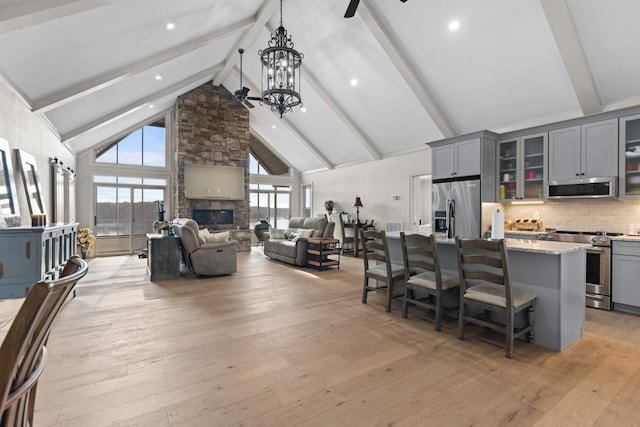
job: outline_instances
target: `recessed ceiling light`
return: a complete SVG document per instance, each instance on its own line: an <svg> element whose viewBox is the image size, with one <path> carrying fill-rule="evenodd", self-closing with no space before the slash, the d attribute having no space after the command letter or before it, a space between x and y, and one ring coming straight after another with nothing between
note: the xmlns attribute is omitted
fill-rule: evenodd
<svg viewBox="0 0 640 427"><path fill-rule="evenodd" d="M276 126L275 125L271 125L272 129L276 129Z"/></svg>
<svg viewBox="0 0 640 427"><path fill-rule="evenodd" d="M457 31L460 27L460 21L456 20L452 20L449 24L448 29L453 32Z"/></svg>
<svg viewBox="0 0 640 427"><path fill-rule="evenodd" d="M170 22L166 24L166 29L169 30L173 30L175 28L175 24L172 22Z"/></svg>
<svg viewBox="0 0 640 427"><path fill-rule="evenodd" d="M307 111L305 107L301 107L301 111L304 112L306 112Z"/></svg>
<svg viewBox="0 0 640 427"><path fill-rule="evenodd" d="M155 76L155 80L157 81L162 80L162 75L158 74Z"/></svg>
<svg viewBox="0 0 640 427"><path fill-rule="evenodd" d="M357 86L358 82L358 80L354 78L350 80L350 84L353 86Z"/></svg>
<svg viewBox="0 0 640 427"><path fill-rule="evenodd" d="M148 108L152 109L150 108L154 108L154 104L150 104L149 103Z"/></svg>

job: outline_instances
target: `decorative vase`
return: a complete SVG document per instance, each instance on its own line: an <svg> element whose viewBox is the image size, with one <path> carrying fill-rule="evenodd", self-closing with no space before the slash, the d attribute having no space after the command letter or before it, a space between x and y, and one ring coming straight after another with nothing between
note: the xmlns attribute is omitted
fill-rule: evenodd
<svg viewBox="0 0 640 427"><path fill-rule="evenodd" d="M87 255L87 251L83 249L81 249L81 254L80 254L82 259L86 259Z"/></svg>
<svg viewBox="0 0 640 427"><path fill-rule="evenodd" d="M324 202L324 206L329 216L333 211L334 207L334 203L332 200L328 200Z"/></svg>
<svg viewBox="0 0 640 427"><path fill-rule="evenodd" d="M161 230L162 237L163 236L169 236L170 234L170 230L166 229L165 229Z"/></svg>

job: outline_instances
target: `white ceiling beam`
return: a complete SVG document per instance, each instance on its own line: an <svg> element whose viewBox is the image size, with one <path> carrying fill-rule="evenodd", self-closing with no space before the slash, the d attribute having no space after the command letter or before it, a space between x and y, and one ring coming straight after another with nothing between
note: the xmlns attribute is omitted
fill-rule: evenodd
<svg viewBox="0 0 640 427"><path fill-rule="evenodd" d="M250 133L257 139L266 147L282 162L287 165L290 169L294 167L293 166L288 160L281 156L281 154L270 144L269 144L265 138L253 129L250 128Z"/></svg>
<svg viewBox="0 0 640 427"><path fill-rule="evenodd" d="M0 6L0 34L2 34L40 24L107 5L116 3L123 0L22 0Z"/></svg>
<svg viewBox="0 0 640 427"><path fill-rule="evenodd" d="M112 135L107 139L95 144L88 145L86 142L80 146L75 141L72 152L76 153L78 157L82 156L85 151L89 149L98 148L123 138L142 127L159 119L166 116L166 115L173 107L160 111L159 111L153 115L142 119L142 120L123 129ZM168 133L168 125L165 125L167 129Z"/></svg>
<svg viewBox="0 0 640 427"><path fill-rule="evenodd" d="M34 113L42 113L51 110L118 83L125 79L149 70L224 38L251 25L255 21L249 18L218 30L163 51L119 68L87 81L76 84L69 88L58 92L34 102Z"/></svg>
<svg viewBox="0 0 640 427"><path fill-rule="evenodd" d="M286 117L282 117L281 121L313 154L322 162L327 169L331 170L335 168L335 167L327 157L323 155L321 151ZM274 112L274 116L279 116L279 113Z"/></svg>
<svg viewBox="0 0 640 427"><path fill-rule="evenodd" d="M307 84L312 87L315 92L326 102L329 107L356 137L364 148L370 153L373 159L378 160L382 160L382 154L365 135L363 132L351 118L325 89L323 85L318 81L314 75L305 69L304 68L302 75Z"/></svg>
<svg viewBox="0 0 640 427"><path fill-rule="evenodd" d="M168 96L175 94L182 94L204 83L202 79L207 79L221 68L221 64L206 69L151 95L135 101L108 114L61 135L62 142L68 142L81 135L110 123L122 117L132 113L149 104Z"/></svg>
<svg viewBox="0 0 640 427"><path fill-rule="evenodd" d="M225 79L239 60L239 56L237 53L239 48L245 48L251 45L277 10L280 4L278 0L266 0L255 18L254 23L251 27L240 39L236 45L230 52L225 61L225 65L223 69L219 71L213 79L213 84L218 87Z"/></svg>
<svg viewBox="0 0 640 427"><path fill-rule="evenodd" d="M410 65L406 57L383 26L379 19L371 9L366 2L361 2L359 6L358 13L389 58L401 75L418 100L422 105L437 127L445 138L454 136L457 134L452 125L420 78Z"/></svg>
<svg viewBox="0 0 640 427"><path fill-rule="evenodd" d="M601 112L603 108L595 83L570 11L566 0L540 0L541 5L556 42L567 72L584 115Z"/></svg>

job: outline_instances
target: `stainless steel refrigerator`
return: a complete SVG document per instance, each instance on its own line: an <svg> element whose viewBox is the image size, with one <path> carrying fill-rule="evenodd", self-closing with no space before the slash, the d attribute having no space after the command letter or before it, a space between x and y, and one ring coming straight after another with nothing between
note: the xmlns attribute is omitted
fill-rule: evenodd
<svg viewBox="0 0 640 427"><path fill-rule="evenodd" d="M434 211L433 220L433 232L438 233L444 233L451 238L457 236L469 238L481 238L481 212L480 179L470 179L468 180L434 180L432 187L432 206Z"/></svg>

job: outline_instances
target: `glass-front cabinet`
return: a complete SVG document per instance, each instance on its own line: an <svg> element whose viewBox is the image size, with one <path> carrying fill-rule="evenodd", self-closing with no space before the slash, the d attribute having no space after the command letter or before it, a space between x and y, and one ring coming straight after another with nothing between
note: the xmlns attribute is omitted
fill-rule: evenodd
<svg viewBox="0 0 640 427"><path fill-rule="evenodd" d="M620 167L619 176L619 194L623 197L636 198L640 198L640 114L634 116L624 117L620 119L620 156L619 163Z"/></svg>
<svg viewBox="0 0 640 427"><path fill-rule="evenodd" d="M544 189L547 178L546 162L548 142L547 132L538 134L516 137L498 141L498 182L497 200L502 201L541 199L545 197Z"/></svg>

